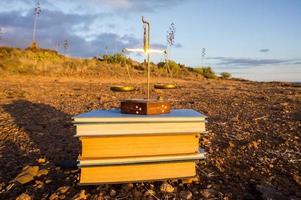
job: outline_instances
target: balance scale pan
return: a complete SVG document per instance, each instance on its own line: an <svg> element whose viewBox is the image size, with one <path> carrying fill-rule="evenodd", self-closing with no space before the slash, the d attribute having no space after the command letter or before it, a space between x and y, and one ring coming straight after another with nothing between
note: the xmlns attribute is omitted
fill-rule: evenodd
<svg viewBox="0 0 301 200"><path fill-rule="evenodd" d="M175 89L176 87L176 85L170 84L155 84L154 87L156 89Z"/></svg>
<svg viewBox="0 0 301 200"><path fill-rule="evenodd" d="M128 92L133 91L136 89L134 87L130 86L111 86L110 89L111 91L120 92Z"/></svg>

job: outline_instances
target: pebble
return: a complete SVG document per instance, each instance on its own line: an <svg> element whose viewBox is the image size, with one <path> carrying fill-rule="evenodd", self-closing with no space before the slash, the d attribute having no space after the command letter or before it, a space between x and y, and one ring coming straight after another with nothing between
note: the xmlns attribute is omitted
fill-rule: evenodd
<svg viewBox="0 0 301 200"><path fill-rule="evenodd" d="M6 188L7 191L11 190L15 185L15 183L10 183L12 184L9 184Z"/></svg>
<svg viewBox="0 0 301 200"><path fill-rule="evenodd" d="M130 184L125 184L122 186L122 190L127 191L131 190L134 186L132 183L128 183Z"/></svg>
<svg viewBox="0 0 301 200"><path fill-rule="evenodd" d="M27 195L29 194L23 193L21 195L16 198L16 200L31 200L32 199L31 196Z"/></svg>
<svg viewBox="0 0 301 200"><path fill-rule="evenodd" d="M230 148L234 148L235 146L236 145L232 142L229 142L229 146Z"/></svg>
<svg viewBox="0 0 301 200"><path fill-rule="evenodd" d="M104 200L104 194L105 193L101 192L94 198L96 200ZM94 199L92 198L91 196L91 199Z"/></svg>
<svg viewBox="0 0 301 200"><path fill-rule="evenodd" d="M17 175L16 179L15 177L15 181L16 181L21 184L25 184L31 182L37 174L39 170L39 167L37 166L27 166L23 168L21 173Z"/></svg>
<svg viewBox="0 0 301 200"><path fill-rule="evenodd" d="M150 190L147 190L144 194L145 197L150 196L155 196L156 192L154 190L148 189Z"/></svg>
<svg viewBox="0 0 301 200"><path fill-rule="evenodd" d="M72 199L75 200L86 200L88 198L86 194L86 191L85 190L81 190L81 192L75 195Z"/></svg>
<svg viewBox="0 0 301 200"><path fill-rule="evenodd" d="M49 200L57 200L59 197L57 193L53 193L49 198Z"/></svg>
<svg viewBox="0 0 301 200"><path fill-rule="evenodd" d="M38 188L42 188L44 185L45 184L41 181L37 180L35 181L36 185L34 185Z"/></svg>
<svg viewBox="0 0 301 200"><path fill-rule="evenodd" d="M211 198L215 196L216 195L216 191L212 189L205 189L201 190L201 193L203 197L207 198Z"/></svg>
<svg viewBox="0 0 301 200"><path fill-rule="evenodd" d="M115 197L117 193L117 192L113 189L110 190L110 195L111 197Z"/></svg>
<svg viewBox="0 0 301 200"><path fill-rule="evenodd" d="M180 194L180 198L182 199L189 200L193 198L193 194L189 191L181 191Z"/></svg>
<svg viewBox="0 0 301 200"><path fill-rule="evenodd" d="M174 187L171 185L167 183L163 183L160 187L160 191L164 193L172 193L174 191Z"/></svg>
<svg viewBox="0 0 301 200"><path fill-rule="evenodd" d="M47 184L51 183L53 181L49 179L48 179L44 182Z"/></svg>
<svg viewBox="0 0 301 200"><path fill-rule="evenodd" d="M69 186L61 186L63 187L59 187L57 190L57 192L60 192L58 193L63 194L67 192L70 188Z"/></svg>
<svg viewBox="0 0 301 200"><path fill-rule="evenodd" d="M38 161L38 163L42 164L46 162L46 159L44 158L39 158Z"/></svg>
<svg viewBox="0 0 301 200"><path fill-rule="evenodd" d="M39 166L27 166L23 168L22 172L30 174L34 176L36 176L39 170Z"/></svg>
<svg viewBox="0 0 301 200"><path fill-rule="evenodd" d="M37 176L38 177L45 175L46 175L50 172L46 169L42 169L38 171Z"/></svg>
<svg viewBox="0 0 301 200"><path fill-rule="evenodd" d="M34 180L34 176L33 176L29 174L20 174L22 175L18 175L15 179L15 181L16 181L21 184L25 184L30 182Z"/></svg>

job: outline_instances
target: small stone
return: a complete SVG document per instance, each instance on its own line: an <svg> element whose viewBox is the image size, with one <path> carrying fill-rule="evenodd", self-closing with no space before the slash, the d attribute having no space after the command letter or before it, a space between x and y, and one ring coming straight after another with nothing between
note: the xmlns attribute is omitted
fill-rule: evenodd
<svg viewBox="0 0 301 200"><path fill-rule="evenodd" d="M45 175L46 175L50 172L46 169L42 169L38 171L37 176L38 177Z"/></svg>
<svg viewBox="0 0 301 200"><path fill-rule="evenodd" d="M216 195L216 191L212 189L204 189L200 191L202 192L201 193L203 197L208 198L212 198Z"/></svg>
<svg viewBox="0 0 301 200"><path fill-rule="evenodd" d="M25 175L25 173L29 174L33 176L36 176L39 170L39 166L27 166L23 168L22 173L24 173Z"/></svg>
<svg viewBox="0 0 301 200"><path fill-rule="evenodd" d="M46 159L44 158L39 158L38 161L38 163L42 164L46 162Z"/></svg>
<svg viewBox="0 0 301 200"><path fill-rule="evenodd" d="M172 193L174 191L174 187L171 185L167 183L163 183L160 187L160 191L164 193Z"/></svg>
<svg viewBox="0 0 301 200"><path fill-rule="evenodd" d="M49 200L57 200L59 197L57 193L53 193L49 198Z"/></svg>
<svg viewBox="0 0 301 200"><path fill-rule="evenodd" d="M44 184L42 181L36 180L35 182L36 184L37 189L38 188L42 188Z"/></svg>
<svg viewBox="0 0 301 200"><path fill-rule="evenodd" d="M193 198L193 194L189 191L181 191L180 194L180 198L182 199L189 200Z"/></svg>
<svg viewBox="0 0 301 200"><path fill-rule="evenodd" d="M117 192L113 189L110 190L110 195L111 197L115 197L117 193Z"/></svg>
<svg viewBox="0 0 301 200"><path fill-rule="evenodd" d="M25 175L18 175L15 180L16 181L21 184L25 184L30 182L34 180L34 177L32 175L28 174L23 174Z"/></svg>
<svg viewBox="0 0 301 200"><path fill-rule="evenodd" d="M248 144L249 149L254 148L254 149L258 149L258 148L260 144L261 140L256 140L258 141L252 141L252 142Z"/></svg>
<svg viewBox="0 0 301 200"><path fill-rule="evenodd" d="M154 189L155 188L154 184L149 184L150 189Z"/></svg>
<svg viewBox="0 0 301 200"><path fill-rule="evenodd" d="M87 196L85 190L81 190L81 192L75 195L72 199L75 200L86 200L87 198Z"/></svg>
<svg viewBox="0 0 301 200"><path fill-rule="evenodd" d="M148 189L150 190L147 190L144 194L144 196L147 196L145 197L150 196L155 196L156 192L155 194L155 191Z"/></svg>
<svg viewBox="0 0 301 200"><path fill-rule="evenodd" d="M21 194L21 195L16 198L16 200L31 200L32 199L28 194L24 193Z"/></svg>
<svg viewBox="0 0 301 200"><path fill-rule="evenodd" d="M19 182L21 184L25 184L31 182L37 174L39 170L39 167L37 166L27 166L23 168L21 173L17 175L17 178L16 176L15 181Z"/></svg>
<svg viewBox="0 0 301 200"><path fill-rule="evenodd" d="M131 190L134 186L132 183L128 183L130 184L126 184L122 186L122 190L127 191Z"/></svg>
<svg viewBox="0 0 301 200"><path fill-rule="evenodd" d="M104 194L105 193L101 192L94 198L96 200L105 200L104 195ZM93 198L91 196L91 199L93 199Z"/></svg>
<svg viewBox="0 0 301 200"><path fill-rule="evenodd" d="M70 188L69 186L63 186L57 189L57 191L58 193L63 194L67 192Z"/></svg>
<svg viewBox="0 0 301 200"><path fill-rule="evenodd" d="M6 191L8 191L12 189L15 185L15 183L13 183L9 184L6 188Z"/></svg>
<svg viewBox="0 0 301 200"><path fill-rule="evenodd" d="M51 183L53 181L49 179L48 179L44 182L47 184Z"/></svg>

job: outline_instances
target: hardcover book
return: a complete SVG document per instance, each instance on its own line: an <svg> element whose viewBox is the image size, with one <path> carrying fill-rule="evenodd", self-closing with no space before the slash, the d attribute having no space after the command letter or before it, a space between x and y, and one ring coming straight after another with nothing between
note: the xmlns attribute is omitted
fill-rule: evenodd
<svg viewBox="0 0 301 200"><path fill-rule="evenodd" d="M143 115L123 114L118 110L98 110L84 113L74 117L74 124L76 127L76 136L81 141L82 147L78 165L81 169L80 184L116 183L179 178L186 178L195 176L195 161L202 158L202 154L199 151L199 138L201 133L205 131L205 116L198 112L188 109L182 110L171 110L169 114L151 115Z"/></svg>

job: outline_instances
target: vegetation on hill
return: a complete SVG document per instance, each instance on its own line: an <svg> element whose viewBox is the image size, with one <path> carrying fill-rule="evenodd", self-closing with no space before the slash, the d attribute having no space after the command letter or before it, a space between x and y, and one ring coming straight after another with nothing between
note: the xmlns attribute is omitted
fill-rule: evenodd
<svg viewBox="0 0 301 200"><path fill-rule="evenodd" d="M103 61L104 61L110 64L118 64L125 65L125 64L133 66L131 65L133 65L133 61L129 58L128 58L122 54L121 53L117 53L113 55L103 55Z"/></svg>
<svg viewBox="0 0 301 200"><path fill-rule="evenodd" d="M212 69L211 67L201 67L197 68L192 68L193 72L197 73L201 75L206 78L211 79L215 79L217 77L215 73Z"/></svg>
<svg viewBox="0 0 301 200"><path fill-rule="evenodd" d="M69 57L60 54L54 50L34 48L21 49L9 47L0 47L0 71L4 71L9 73L26 74L53 75L94 75L109 76L114 75L129 76L142 75L146 73L146 68L143 63L137 62L119 53L112 55L104 55L100 58L97 57L89 59ZM151 69L154 76L182 78L196 77L209 79L216 78L216 75L210 67L194 68L186 67L185 65L177 63L174 61L170 60L167 62L161 62L157 64L151 63Z"/></svg>
<svg viewBox="0 0 301 200"><path fill-rule="evenodd" d="M227 72L222 72L220 75L222 79L227 79L231 78L231 74Z"/></svg>
<svg viewBox="0 0 301 200"><path fill-rule="evenodd" d="M123 61L119 63L120 56L116 55L111 59L105 61L101 61L95 58L91 59L87 59L68 57L61 55L57 52L53 50L43 49L30 48L24 49L20 49L8 47L0 47L0 70L12 73L27 74L36 74L59 75L98 75L100 74L105 75L120 74L124 73L121 65Z"/></svg>

